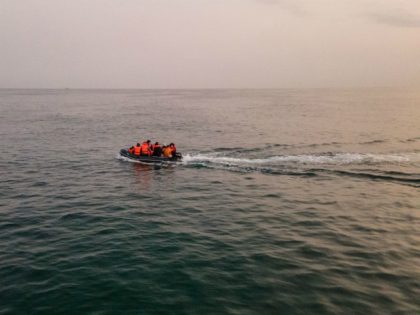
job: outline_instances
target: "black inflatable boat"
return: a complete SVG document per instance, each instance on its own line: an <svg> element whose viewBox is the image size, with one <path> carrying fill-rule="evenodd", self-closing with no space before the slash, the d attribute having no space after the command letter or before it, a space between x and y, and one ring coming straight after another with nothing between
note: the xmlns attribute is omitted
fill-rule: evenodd
<svg viewBox="0 0 420 315"><path fill-rule="evenodd" d="M182 156L181 153L176 153L176 155L170 158L166 157L148 156L139 156L129 153L126 149L122 149L121 148L120 153L121 156L136 162L150 164L151 164L174 163L182 160Z"/></svg>

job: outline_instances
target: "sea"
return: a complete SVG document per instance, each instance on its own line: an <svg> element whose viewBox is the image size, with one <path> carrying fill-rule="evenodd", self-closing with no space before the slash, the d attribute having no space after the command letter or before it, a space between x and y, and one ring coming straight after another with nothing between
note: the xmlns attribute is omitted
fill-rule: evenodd
<svg viewBox="0 0 420 315"><path fill-rule="evenodd" d="M420 314L420 89L367 88L362 89L174 90L26 90L0 89L0 314L259 314ZM145 165L128 161L119 155L119 150L148 139L165 144L174 142L183 156L182 162L170 165Z"/></svg>

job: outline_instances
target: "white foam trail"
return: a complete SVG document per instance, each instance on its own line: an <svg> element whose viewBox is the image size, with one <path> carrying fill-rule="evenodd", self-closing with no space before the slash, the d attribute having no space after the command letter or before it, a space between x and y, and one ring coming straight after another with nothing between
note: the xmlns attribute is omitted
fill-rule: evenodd
<svg viewBox="0 0 420 315"><path fill-rule="evenodd" d="M236 165L251 164L256 164L260 165L267 164L284 163L317 164L351 164L374 163L395 163L418 162L420 161L420 153L390 154L351 153L335 153L337 154L315 155L294 155L274 156L266 158L257 159L239 158L223 156L217 156L210 154L202 154L190 155L188 154L183 157L184 164L205 163L210 163Z"/></svg>
<svg viewBox="0 0 420 315"><path fill-rule="evenodd" d="M140 164L142 163L138 161L136 161L132 159L127 158L118 153L116 157L117 159L128 162Z"/></svg>

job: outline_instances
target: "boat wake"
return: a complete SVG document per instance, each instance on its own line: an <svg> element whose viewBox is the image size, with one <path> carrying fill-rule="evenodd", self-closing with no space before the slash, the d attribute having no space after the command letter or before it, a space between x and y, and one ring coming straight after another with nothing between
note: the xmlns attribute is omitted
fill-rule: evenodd
<svg viewBox="0 0 420 315"><path fill-rule="evenodd" d="M184 155L182 162L179 163L186 167L214 169L243 173L249 173L256 172L269 175L298 176L307 177L328 177L332 176L343 177L350 177L364 180L387 181L416 187L420 187L420 174L413 172L413 170L418 170L420 163L420 152L389 153L385 154L361 153L334 153L330 152L314 154L282 155L277 155L260 158L251 158L248 153L244 157L244 152L235 153L230 151L229 153L217 151L208 153L192 153ZM120 154L115 157L120 160L135 163L141 163L141 162L130 159Z"/></svg>
<svg viewBox="0 0 420 315"><path fill-rule="evenodd" d="M255 158L224 156L217 153L195 154L188 154L184 156L183 164L188 167L200 167L224 170L243 173L258 172L263 174L272 175L300 176L305 177L328 177L332 176L343 177L351 177L364 180L387 181L416 187L420 187L420 174L412 173L411 170L413 166L417 169L420 158L420 152L414 152L383 154L357 153L332 153L289 155L280 155L263 158ZM406 172L402 171L403 167L408 170ZM398 169L393 172L393 168Z"/></svg>
<svg viewBox="0 0 420 315"><path fill-rule="evenodd" d="M316 165L322 164L337 165L362 164L377 164L390 163L394 164L403 163L415 163L420 162L420 153L413 152L409 153L381 154L357 153L329 153L313 154L291 155L280 155L263 158L255 158L253 159L240 157L222 156L219 154L188 154L184 156L183 163L188 165L195 164L201 164L205 163L231 165L260 165L293 164Z"/></svg>

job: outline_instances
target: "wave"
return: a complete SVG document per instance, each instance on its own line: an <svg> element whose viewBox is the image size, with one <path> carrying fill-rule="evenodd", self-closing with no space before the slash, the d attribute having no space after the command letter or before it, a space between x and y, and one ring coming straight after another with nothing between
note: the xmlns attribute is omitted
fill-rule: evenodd
<svg viewBox="0 0 420 315"><path fill-rule="evenodd" d="M420 141L420 137L412 137L414 138L410 138L403 140L402 140L399 142L407 143Z"/></svg>
<svg viewBox="0 0 420 315"><path fill-rule="evenodd" d="M395 163L405 163L420 162L420 153L409 153L378 154L364 153L330 153L312 154L290 155L280 155L263 158L254 158L222 156L218 154L203 154L185 155L183 160L184 164L209 163L231 165L259 165L289 163L311 165L325 164L334 165L361 164Z"/></svg>
<svg viewBox="0 0 420 315"><path fill-rule="evenodd" d="M378 140L374 140L363 142L358 143L362 145L378 144L383 143L385 143L389 140L383 139L384 140L376 139Z"/></svg>
<svg viewBox="0 0 420 315"><path fill-rule="evenodd" d="M363 178L375 180L380 180L396 182L405 183L410 184L415 187L419 187L420 183L420 174L409 174L401 172L388 172L378 171L374 172L374 171L369 172L363 171L352 171L336 170L316 169L312 169L308 171L310 171L317 174L322 173L327 173L336 175L341 176L346 176L350 177Z"/></svg>

